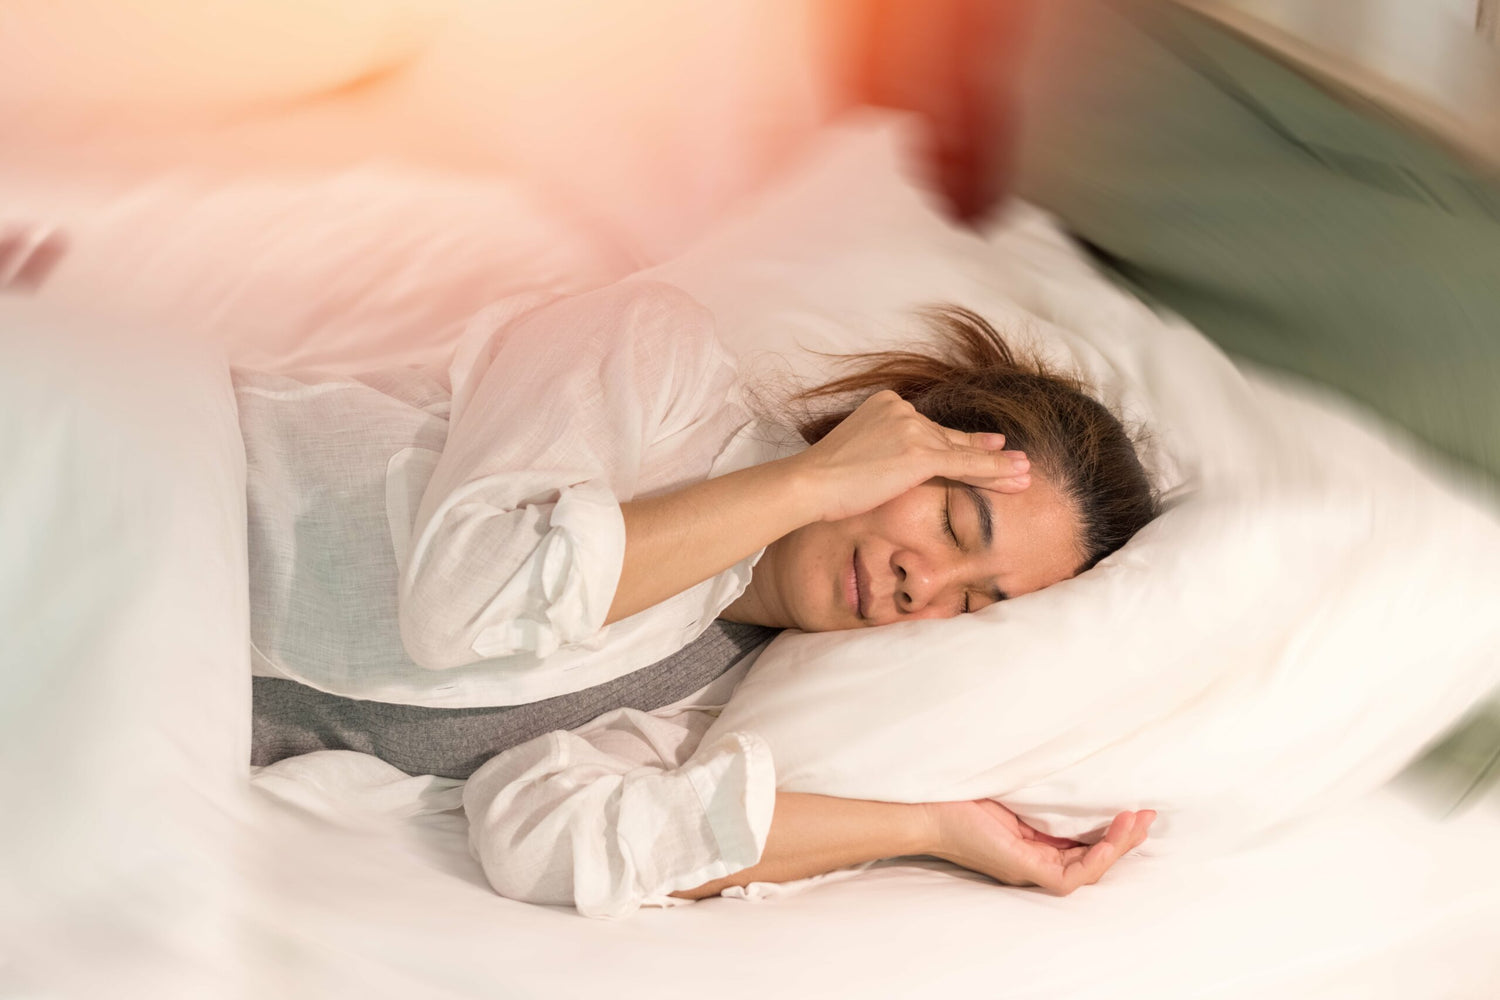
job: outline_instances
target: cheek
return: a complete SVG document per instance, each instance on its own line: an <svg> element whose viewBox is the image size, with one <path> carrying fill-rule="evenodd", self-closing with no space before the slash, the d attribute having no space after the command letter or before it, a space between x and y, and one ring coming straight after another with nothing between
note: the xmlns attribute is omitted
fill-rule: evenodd
<svg viewBox="0 0 1500 1000"><path fill-rule="evenodd" d="M945 489L921 486L907 492L861 517L862 526L866 533L888 539L899 547L924 542L940 533L946 495Z"/></svg>
<svg viewBox="0 0 1500 1000"><path fill-rule="evenodd" d="M837 560L837 553L848 545L832 525L821 523L804 527L786 538L783 556L783 570L786 581L800 598L805 600L818 589L820 582L827 578Z"/></svg>

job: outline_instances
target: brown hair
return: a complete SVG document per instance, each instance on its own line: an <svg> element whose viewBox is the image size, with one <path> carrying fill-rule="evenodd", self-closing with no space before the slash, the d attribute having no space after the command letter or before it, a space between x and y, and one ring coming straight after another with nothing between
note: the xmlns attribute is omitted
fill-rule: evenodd
<svg viewBox="0 0 1500 1000"><path fill-rule="evenodd" d="M857 370L797 395L803 403L832 398L862 398L884 389L893 390L933 422L961 431L1003 433L1007 449L1021 450L1072 507L1080 527L1081 573L1118 549L1158 513L1158 502L1130 435L1120 420L1090 394L1080 378L1049 369L1039 361L1017 358L1000 334L980 315L955 305L923 310L940 336L937 356L908 350L841 356ZM797 427L802 437L811 445L852 412L850 407L805 418Z"/></svg>

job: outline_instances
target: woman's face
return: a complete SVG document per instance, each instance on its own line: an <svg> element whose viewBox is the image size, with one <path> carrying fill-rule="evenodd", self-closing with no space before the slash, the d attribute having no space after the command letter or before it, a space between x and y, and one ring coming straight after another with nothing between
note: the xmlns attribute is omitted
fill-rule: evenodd
<svg viewBox="0 0 1500 1000"><path fill-rule="evenodd" d="M921 618L948 618L1073 577L1083 561L1075 519L1069 506L1044 477L1033 474L1030 488L1009 495L934 479L866 513L838 521L809 524L772 544L757 567L751 586L770 623L812 631L851 629Z"/></svg>

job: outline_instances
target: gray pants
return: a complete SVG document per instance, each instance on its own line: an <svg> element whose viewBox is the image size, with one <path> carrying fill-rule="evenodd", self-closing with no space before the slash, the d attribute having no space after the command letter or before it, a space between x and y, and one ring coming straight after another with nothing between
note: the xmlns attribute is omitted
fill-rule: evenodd
<svg viewBox="0 0 1500 1000"><path fill-rule="evenodd" d="M545 733L576 728L611 710L627 707L648 711L674 703L706 685L777 633L774 629L716 620L701 637L668 658L593 688L528 704L487 708L431 708L352 699L328 694L286 679L255 677L253 684L252 764L263 765L291 756L327 749L346 749L372 754L408 773L465 778L495 754Z"/></svg>

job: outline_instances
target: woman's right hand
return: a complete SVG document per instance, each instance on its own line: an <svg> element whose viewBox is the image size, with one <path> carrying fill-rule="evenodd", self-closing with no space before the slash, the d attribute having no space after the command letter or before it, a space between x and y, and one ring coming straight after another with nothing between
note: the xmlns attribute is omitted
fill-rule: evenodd
<svg viewBox="0 0 1500 1000"><path fill-rule="evenodd" d="M1005 440L1001 434L968 433L946 428L926 418L894 391L884 390L869 397L827 435L791 460L803 475L821 521L837 520L866 512L931 479L940 477L1002 492L1019 492L1029 486L1029 464L1023 452L1003 451Z"/></svg>

